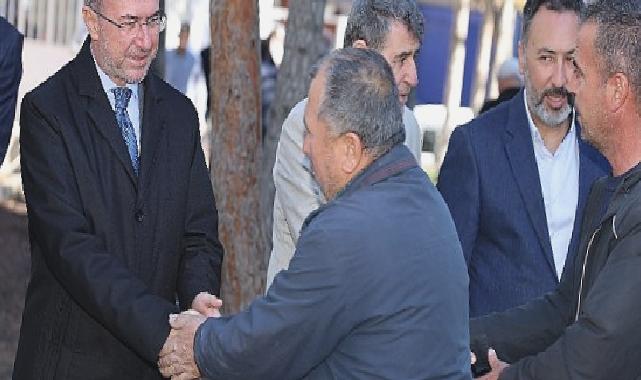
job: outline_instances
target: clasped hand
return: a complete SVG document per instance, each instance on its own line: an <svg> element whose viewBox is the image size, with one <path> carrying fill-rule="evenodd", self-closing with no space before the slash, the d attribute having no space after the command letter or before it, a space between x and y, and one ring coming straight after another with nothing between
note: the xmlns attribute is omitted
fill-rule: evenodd
<svg viewBox="0 0 641 380"><path fill-rule="evenodd" d="M507 368L509 365L499 359L494 349L490 349L488 353L488 358L491 369L489 373L477 378L481 380L497 380L505 368ZM476 356L471 352L471 363L474 364L476 363Z"/></svg>
<svg viewBox="0 0 641 380"><path fill-rule="evenodd" d="M200 325L209 317L220 318L220 309L222 306L222 301L213 295L203 292L195 297L192 303L192 309L179 314L170 314L169 321L172 329L159 355L158 365L161 373L164 377L174 380L186 380L197 379L201 377L199 370L195 362L193 342L195 334Z"/></svg>

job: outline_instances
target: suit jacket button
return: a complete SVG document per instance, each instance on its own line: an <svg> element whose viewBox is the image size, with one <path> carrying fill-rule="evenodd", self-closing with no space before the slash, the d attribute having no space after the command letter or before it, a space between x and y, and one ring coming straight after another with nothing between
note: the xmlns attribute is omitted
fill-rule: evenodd
<svg viewBox="0 0 641 380"><path fill-rule="evenodd" d="M135 214L135 219L139 222L143 222L144 216L144 214L142 210L137 210Z"/></svg>

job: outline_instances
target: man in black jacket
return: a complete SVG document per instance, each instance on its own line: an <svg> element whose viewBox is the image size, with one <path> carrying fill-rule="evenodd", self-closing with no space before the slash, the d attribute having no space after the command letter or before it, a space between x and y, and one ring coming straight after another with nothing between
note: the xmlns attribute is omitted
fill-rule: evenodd
<svg viewBox="0 0 641 380"><path fill-rule="evenodd" d="M76 58L24 98L21 110L21 153L22 175L28 212L32 265L13 377L17 380L41 379L146 380L162 378L155 363L170 331L168 318L171 313L192 308L208 312L207 306L219 292L222 249L217 233L218 221L212 189L200 143L197 114L188 99L153 74L147 74L150 63L157 51L159 34L166 22L157 0L118 1L114 0L84 0L83 14L90 36Z"/></svg>
<svg viewBox="0 0 641 380"><path fill-rule="evenodd" d="M574 75L569 88L575 94L583 128L583 136L605 155L613 168L613 176L600 180L593 187L583 221L580 247L572 268L566 272L557 290L524 306L471 321L472 342L487 341L497 352L489 356L493 371L485 378L516 379L637 379L641 374L641 327L639 320L641 304L641 63L638 59L641 53L641 0L599 0L588 6L584 12L578 40Z"/></svg>

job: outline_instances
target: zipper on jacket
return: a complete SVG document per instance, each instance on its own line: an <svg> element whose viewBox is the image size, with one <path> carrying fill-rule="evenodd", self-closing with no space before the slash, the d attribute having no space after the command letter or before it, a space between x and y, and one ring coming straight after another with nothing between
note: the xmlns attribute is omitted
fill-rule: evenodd
<svg viewBox="0 0 641 380"><path fill-rule="evenodd" d="M596 235L601 229L600 226L592 235L587 247L586 254L583 262L582 271L578 296L578 302L575 317L575 322L578 321L579 313L581 305L582 298L582 294L583 282L585 274L587 261L589 257L590 248Z"/></svg>

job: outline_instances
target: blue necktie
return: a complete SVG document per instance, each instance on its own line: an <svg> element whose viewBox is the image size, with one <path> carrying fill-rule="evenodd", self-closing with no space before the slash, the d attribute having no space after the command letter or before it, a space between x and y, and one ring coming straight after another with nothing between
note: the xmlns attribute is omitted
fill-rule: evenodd
<svg viewBox="0 0 641 380"><path fill-rule="evenodd" d="M136 135L131 121L128 114L127 107L132 94L131 88L123 87L117 87L111 90L115 96L115 107L116 119L124 140L128 149L129 155L131 159L133 169L136 176L138 175L139 164L138 159L138 151Z"/></svg>

